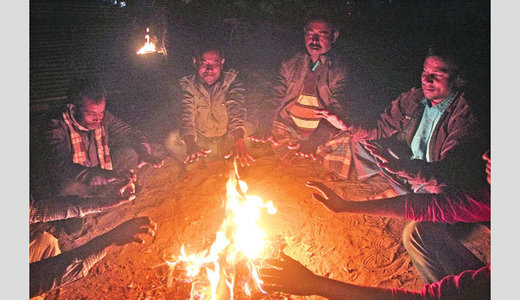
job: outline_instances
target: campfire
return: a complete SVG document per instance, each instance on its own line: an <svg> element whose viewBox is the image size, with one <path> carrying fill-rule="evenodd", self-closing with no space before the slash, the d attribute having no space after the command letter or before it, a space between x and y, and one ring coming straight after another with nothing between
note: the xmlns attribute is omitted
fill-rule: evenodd
<svg viewBox="0 0 520 300"><path fill-rule="evenodd" d="M161 50L156 50L156 48L155 44L151 41L150 34L150 30L148 27L146 30L145 40L145 44L139 51L135 52L139 55L149 54L154 53L163 53L163 51Z"/></svg>
<svg viewBox="0 0 520 300"><path fill-rule="evenodd" d="M275 246L264 231L258 224L263 210L269 214L276 214L276 209L271 201L265 203L260 196L247 195L248 185L240 179L235 163L235 170L231 173L226 185L225 215L219 231L216 234L215 240L209 249L196 254L187 254L182 244L180 256L165 261L171 270L168 281L170 286L173 280L191 283L190 299L230 299L246 297L251 297L253 293L265 293L261 286L262 282L259 277L258 270L261 258L268 256L268 249L272 251Z"/></svg>

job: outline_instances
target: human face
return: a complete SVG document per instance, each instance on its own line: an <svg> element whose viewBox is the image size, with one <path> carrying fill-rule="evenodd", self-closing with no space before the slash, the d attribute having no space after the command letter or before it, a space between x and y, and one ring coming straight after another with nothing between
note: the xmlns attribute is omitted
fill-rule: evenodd
<svg viewBox="0 0 520 300"><path fill-rule="evenodd" d="M199 59L194 58L193 61L198 75L206 84L211 85L219 79L221 74L222 68L225 61L221 56L218 51L211 50L203 53Z"/></svg>
<svg viewBox="0 0 520 300"><path fill-rule="evenodd" d="M80 112L79 124L86 128L90 130L94 130L98 128L103 120L106 104L105 98L103 98L99 103L95 103L92 99L87 99L89 98L84 99L84 104L83 108Z"/></svg>
<svg viewBox="0 0 520 300"><path fill-rule="evenodd" d="M330 50L338 35L338 31L334 31L327 22L319 20L311 21L305 26L304 31L304 35L305 43L307 51L313 60L316 61L319 57L321 55L326 53Z"/></svg>
<svg viewBox="0 0 520 300"><path fill-rule="evenodd" d="M432 105L435 105L441 102L451 94L453 89L453 84L448 71L449 67L445 61L436 56L431 56L426 58L423 67L423 71L421 76L422 86L425 97L431 101Z"/></svg>

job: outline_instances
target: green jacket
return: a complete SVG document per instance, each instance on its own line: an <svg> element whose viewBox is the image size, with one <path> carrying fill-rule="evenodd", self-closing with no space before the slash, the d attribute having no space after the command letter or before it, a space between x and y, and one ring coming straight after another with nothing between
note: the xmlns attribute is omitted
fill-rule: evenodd
<svg viewBox="0 0 520 300"><path fill-rule="evenodd" d="M231 69L228 71L223 71L220 78L211 86L207 85L199 79L195 74L184 77L180 80L180 84L182 95L180 129L180 136L183 138L188 135L210 137L218 137L234 131L238 129L245 131L244 125L246 116L246 109L244 106L244 89L242 83L237 80L238 71Z"/></svg>

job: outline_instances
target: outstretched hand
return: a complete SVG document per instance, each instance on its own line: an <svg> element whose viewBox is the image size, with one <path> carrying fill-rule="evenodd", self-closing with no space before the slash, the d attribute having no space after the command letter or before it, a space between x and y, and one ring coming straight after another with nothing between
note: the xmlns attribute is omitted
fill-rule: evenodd
<svg viewBox="0 0 520 300"><path fill-rule="evenodd" d="M154 167L155 168L159 168L163 166L164 164L164 160L154 155L148 155L142 159L138 166L138 168L140 168L147 164L148 164Z"/></svg>
<svg viewBox="0 0 520 300"><path fill-rule="evenodd" d="M198 161L200 157L206 157L211 151L211 149L206 149L201 147L196 143L192 144L187 144L187 151L186 149L187 154L184 160L184 163L192 163Z"/></svg>
<svg viewBox="0 0 520 300"><path fill-rule="evenodd" d="M319 201L327 208L332 211L337 213L346 211L348 206L348 201L344 200L331 189L321 182L315 181L308 181L306 185L309 187L317 189L322 195L315 193L313 194L313 198Z"/></svg>
<svg viewBox="0 0 520 300"><path fill-rule="evenodd" d="M316 142L309 140L293 145L288 145L287 148L291 150L295 150L295 155L298 157L310 159L315 161L316 159L316 150L318 146Z"/></svg>
<svg viewBox="0 0 520 300"><path fill-rule="evenodd" d="M97 200L98 208L102 210L113 208L125 203L132 201L136 198L135 191L136 193L135 184L132 180L126 179L122 183L118 184L114 190L113 190L109 196L104 197Z"/></svg>
<svg viewBox="0 0 520 300"><path fill-rule="evenodd" d="M116 175L116 179L114 180L130 181L135 182L137 179L137 175L134 169L129 169L131 170L125 170L115 171Z"/></svg>
<svg viewBox="0 0 520 300"><path fill-rule="evenodd" d="M486 177L488 184L491 184L491 163L490 150L489 150L485 152L482 157L486 162L486 171L487 177Z"/></svg>
<svg viewBox="0 0 520 300"><path fill-rule="evenodd" d="M121 170L119 171L103 169L99 167L91 168L89 182L90 185L96 185L94 186L102 185L106 185L113 182L120 180L129 180L136 181L137 176L133 170Z"/></svg>
<svg viewBox="0 0 520 300"><path fill-rule="evenodd" d="M306 295L312 295L316 293L316 287L320 278L313 273L299 262L286 255L285 253L281 252L280 254L282 259L266 259L266 262L275 268L264 268L260 270L260 275L263 282L262 288L269 292L281 292L289 294L305 296Z"/></svg>
<svg viewBox="0 0 520 300"><path fill-rule="evenodd" d="M402 161L401 163L398 157L393 153L391 149L382 147L376 143L371 141L365 140L363 142L366 149L377 159L377 163L380 167L393 174L396 174L401 176L406 177L406 173L403 167Z"/></svg>
<svg viewBox="0 0 520 300"><path fill-rule="evenodd" d="M350 131L351 129L350 127L345 124L343 120L338 117L337 115L333 114L329 111L324 109L314 109L314 116L318 118L321 118L326 120L333 126L340 130L345 131Z"/></svg>
<svg viewBox="0 0 520 300"><path fill-rule="evenodd" d="M270 143L275 146L278 146L279 144L275 139L269 129L259 129L256 133L249 136L247 138L255 142L262 143Z"/></svg>
<svg viewBox="0 0 520 300"><path fill-rule="evenodd" d="M231 158L231 157L239 163L240 163L241 167L248 166L250 166L250 163L255 162L255 160L247 150L245 143L243 138L239 138L234 144L230 150L229 153L224 156L225 159Z"/></svg>
<svg viewBox="0 0 520 300"><path fill-rule="evenodd" d="M142 217L138 217L127 221L119 225L110 231L103 235L103 237L109 244L114 245L120 246L126 244L134 242L141 244L145 243L141 236L142 234L146 234L151 236L155 236L155 231L157 228L157 224L152 221L149 217L146 216Z"/></svg>

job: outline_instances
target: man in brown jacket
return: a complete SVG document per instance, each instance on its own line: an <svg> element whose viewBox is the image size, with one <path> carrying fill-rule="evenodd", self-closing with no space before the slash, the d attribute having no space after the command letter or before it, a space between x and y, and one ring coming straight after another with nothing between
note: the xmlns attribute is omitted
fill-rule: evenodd
<svg viewBox="0 0 520 300"><path fill-rule="evenodd" d="M209 156L210 159L233 158L244 167L255 160L248 152L244 141L246 112L244 101L244 88L242 84L237 78L238 73L235 69L223 70L225 60L219 47L214 45L205 45L193 58L195 73L191 75L183 77L180 82L180 86L182 94L181 107L181 116L178 133L174 132L169 136L167 144L175 159L187 163L197 162L200 158Z"/></svg>
<svg viewBox="0 0 520 300"><path fill-rule="evenodd" d="M336 128L314 116L314 108L326 109L336 114L344 117L347 110L343 107L345 95L346 75L346 69L344 64L332 50L333 43L338 39L339 32L330 19L323 15L309 14L303 28L306 51L298 53L291 58L283 62L280 71L278 82L274 89L270 102L274 109L267 111L265 116L261 120L257 134L250 137L255 142L270 142L275 150L283 160L291 160L296 157L317 159L317 148L339 132Z"/></svg>
<svg viewBox="0 0 520 300"><path fill-rule="evenodd" d="M476 148L486 146L477 129L477 120L462 90L464 83L461 70L450 49L430 48L424 63L421 77L422 87L412 89L403 93L386 108L373 127L355 125L336 116L332 112L324 110L316 110L316 115L327 120L332 124L346 133L337 139L337 144L351 144L350 153L342 153L343 159L338 159L338 164L329 167L342 177L348 177L349 168L344 166L353 163L359 179L365 179L378 174L382 175L389 180L394 194L404 194L412 191L438 193L448 186L455 186L473 182L469 177L472 173L470 159L477 159L482 149ZM341 150L342 146L335 148Z"/></svg>

